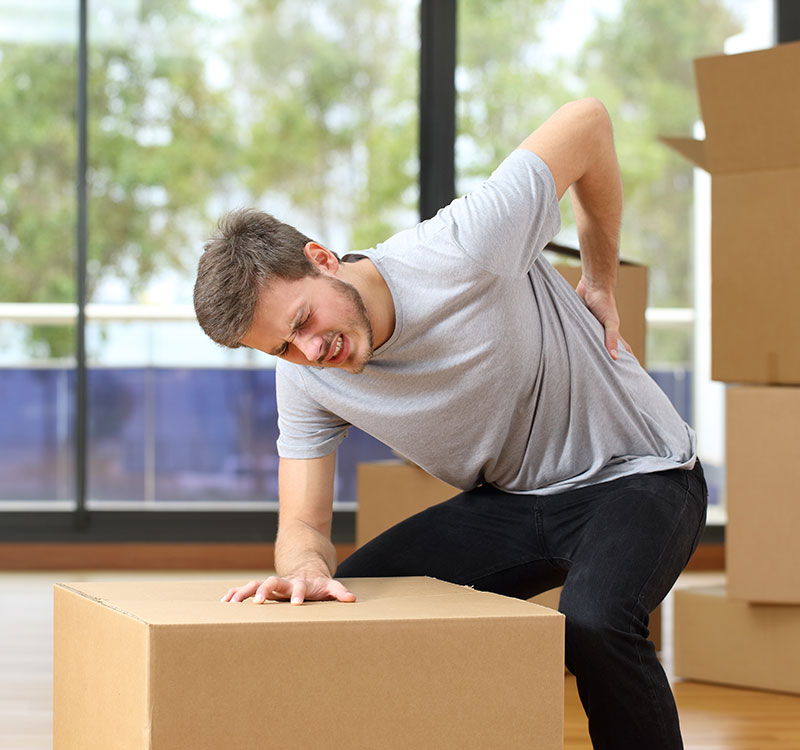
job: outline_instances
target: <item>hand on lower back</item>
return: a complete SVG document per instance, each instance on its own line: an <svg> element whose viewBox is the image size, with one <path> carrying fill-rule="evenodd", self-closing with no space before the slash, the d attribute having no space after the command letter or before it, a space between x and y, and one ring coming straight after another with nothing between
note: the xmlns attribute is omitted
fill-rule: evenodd
<svg viewBox="0 0 800 750"><path fill-rule="evenodd" d="M605 346L614 360L618 359L618 349L621 342L627 351L633 353L631 348L619 333L620 322L613 290L602 289L598 290L590 288L582 277L576 289L577 294L581 297L588 308L604 327L605 331Z"/></svg>

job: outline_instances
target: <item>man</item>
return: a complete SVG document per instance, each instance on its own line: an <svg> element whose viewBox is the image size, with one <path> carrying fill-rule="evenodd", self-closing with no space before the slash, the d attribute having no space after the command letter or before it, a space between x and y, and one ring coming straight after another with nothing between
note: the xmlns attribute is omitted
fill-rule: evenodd
<svg viewBox="0 0 800 750"><path fill-rule="evenodd" d="M222 601L334 598L346 602L356 599L335 577L426 575L524 599L564 583L560 609L566 616L566 664L576 676L595 748L651 750L682 747L678 718L670 688L648 636L648 615L664 597L693 553L703 527L707 494L692 432L631 354L621 337L614 295L623 196L610 120L603 104L590 98L565 105L522 142L479 189L457 200L430 219L371 249L339 258L331 251L260 211L229 214L200 260L194 303L201 326L219 344L254 348L278 356L280 526L276 546L276 576L228 590ZM354 553L338 567L330 537L335 451L350 424L359 426L464 492L399 524ZM582 254L582 278L575 293L540 253L560 227L558 200L570 189Z"/></svg>

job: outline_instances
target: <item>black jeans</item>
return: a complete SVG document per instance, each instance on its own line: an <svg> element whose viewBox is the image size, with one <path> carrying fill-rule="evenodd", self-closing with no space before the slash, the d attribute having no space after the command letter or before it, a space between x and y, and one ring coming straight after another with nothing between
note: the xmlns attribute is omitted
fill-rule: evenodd
<svg viewBox="0 0 800 750"><path fill-rule="evenodd" d="M509 596L527 598L563 584L559 609L566 617L566 665L576 677L580 697L589 720L589 730L595 750L676 750L683 747L677 711L669 683L648 637L649 614L663 600L695 550L706 522L707 488L699 460L692 471L672 470L632 476L550 496L513 495L485 485L429 508L391 528L349 556L339 566L335 577L428 576Z"/></svg>

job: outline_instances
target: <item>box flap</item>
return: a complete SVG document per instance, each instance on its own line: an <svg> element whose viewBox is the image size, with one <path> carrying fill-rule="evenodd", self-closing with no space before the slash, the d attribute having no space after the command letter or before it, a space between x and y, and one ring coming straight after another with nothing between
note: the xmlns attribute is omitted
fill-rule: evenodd
<svg viewBox="0 0 800 750"><path fill-rule="evenodd" d="M708 171L708 167L706 153L706 141L683 137L658 136L660 141L699 167Z"/></svg>
<svg viewBox="0 0 800 750"><path fill-rule="evenodd" d="M797 81L800 68L800 42L792 42L764 50L733 55L719 55L695 60L695 72L701 111L707 138L706 153L709 171L715 173L800 166L800 86Z"/></svg>
<svg viewBox="0 0 800 750"><path fill-rule="evenodd" d="M577 261L581 261L580 249L551 241L545 245L544 250L566 258L570 258ZM619 264L624 266L645 267L642 263L619 257Z"/></svg>
<svg viewBox="0 0 800 750"><path fill-rule="evenodd" d="M272 602L256 605L251 598L241 603L220 602L220 598L230 588L245 583L241 579L226 581L146 581L82 582L61 584L103 605L154 625L245 624L299 622L307 623L376 620L397 620L526 617L563 617L559 613L524 601L487 593L425 577L341 579L357 597L357 602L347 603L333 601L307 602L300 607L286 602Z"/></svg>

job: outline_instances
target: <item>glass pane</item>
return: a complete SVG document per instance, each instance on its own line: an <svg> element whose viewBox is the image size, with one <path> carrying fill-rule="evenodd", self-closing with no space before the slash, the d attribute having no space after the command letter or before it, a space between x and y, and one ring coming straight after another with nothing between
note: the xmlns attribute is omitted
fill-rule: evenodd
<svg viewBox="0 0 800 750"><path fill-rule="evenodd" d="M74 506L73 424L75 331L69 312L54 324L44 316L30 313L32 304L75 302L76 146L75 100L76 96L77 2L46 0L4 0L0 5L0 178L0 304L15 303L0 315L0 410L4 416L0 428L0 501L33 501L40 507L52 500Z"/></svg>
<svg viewBox="0 0 800 750"><path fill-rule="evenodd" d="M264 208L339 253L370 246L417 220L418 37L417 0L216 3L209 0L96 0L90 28L91 127L90 290L92 302L103 305L190 305L196 265L205 239L223 212L246 204ZM276 500L274 360L246 350L224 351L205 338L194 321L148 322L140 308L129 321L96 318L87 331L93 374L90 397L90 496L93 502L131 500L163 502ZM361 457L388 450L351 435L337 484L340 501L353 501L353 463Z"/></svg>

